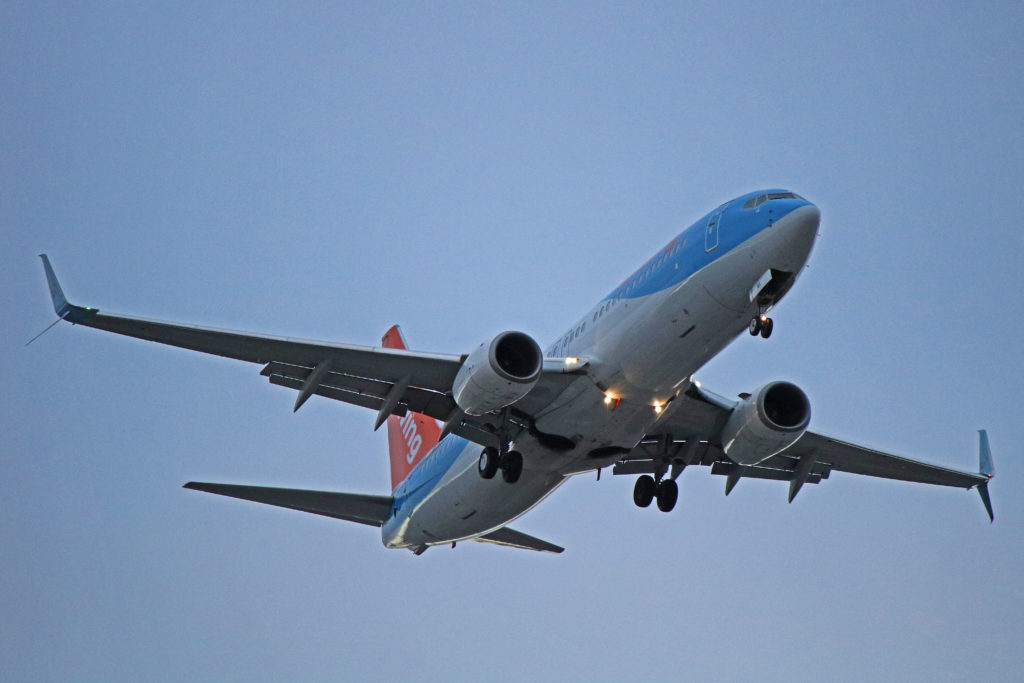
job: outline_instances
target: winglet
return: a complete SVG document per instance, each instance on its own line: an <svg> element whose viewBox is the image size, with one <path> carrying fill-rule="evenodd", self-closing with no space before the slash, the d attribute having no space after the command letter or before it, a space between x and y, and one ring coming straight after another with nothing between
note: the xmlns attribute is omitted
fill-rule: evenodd
<svg viewBox="0 0 1024 683"><path fill-rule="evenodd" d="M81 319L83 314L90 313L96 313L97 309L79 307L69 303L64 294L46 253L40 255L42 259L54 309L59 318L75 322Z"/></svg>
<svg viewBox="0 0 1024 683"><path fill-rule="evenodd" d="M994 468L988 436L986 430L979 430L979 473L990 480L994 475ZM980 496L987 512L990 518L990 522L994 522L994 515L988 488L989 481L983 481L977 487Z"/></svg>
<svg viewBox="0 0 1024 683"><path fill-rule="evenodd" d="M994 521L994 515L991 501L988 490L988 481L985 481L977 486L978 491L987 512L990 518L990 523Z"/></svg>
<svg viewBox="0 0 1024 683"><path fill-rule="evenodd" d="M47 254L41 254L38 256L42 259L49 288L55 312L60 318L64 318L71 310L71 307L64 294L48 258Z"/></svg>
<svg viewBox="0 0 1024 683"><path fill-rule="evenodd" d="M994 467L988 437L986 430L979 430L979 473L991 479L994 475Z"/></svg>

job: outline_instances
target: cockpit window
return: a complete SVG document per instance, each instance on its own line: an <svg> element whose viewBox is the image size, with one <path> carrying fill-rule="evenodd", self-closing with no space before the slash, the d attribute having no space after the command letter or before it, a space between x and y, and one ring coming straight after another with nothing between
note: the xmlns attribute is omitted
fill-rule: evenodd
<svg viewBox="0 0 1024 683"><path fill-rule="evenodd" d="M766 201L781 199L793 199L804 200L801 196L791 192L781 192L777 193L769 193L757 196L746 201L743 206L744 209L752 209L758 207Z"/></svg>

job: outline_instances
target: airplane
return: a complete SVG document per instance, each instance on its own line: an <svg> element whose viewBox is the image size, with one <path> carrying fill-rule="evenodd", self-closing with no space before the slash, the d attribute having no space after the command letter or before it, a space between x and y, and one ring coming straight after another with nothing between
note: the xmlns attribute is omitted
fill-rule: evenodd
<svg viewBox="0 0 1024 683"><path fill-rule="evenodd" d="M755 191L725 202L682 231L572 324L544 350L524 331L502 331L462 355L411 351L398 325L389 329L378 347L300 340L106 314L67 302L47 255L40 254L58 321L259 364L270 383L296 391L295 412L314 394L376 411L375 430L387 423L392 494L373 495L188 481L183 487L379 527L384 547L408 549L418 555L432 546L474 541L555 553L564 548L508 527L572 476L611 467L614 475L635 475L634 504L670 512L678 501L678 478L685 468L700 466L724 477L727 496L743 477L788 482L790 503L805 484L818 484L834 471L977 490L991 522L994 518L988 487L994 471L987 431L979 431L979 473L963 472L866 448L809 431L811 405L804 391L791 382L774 381L732 400L708 390L694 377L701 367L744 332L768 340L775 324L768 314L790 290L807 263L819 230L820 211L813 203L786 189Z"/></svg>

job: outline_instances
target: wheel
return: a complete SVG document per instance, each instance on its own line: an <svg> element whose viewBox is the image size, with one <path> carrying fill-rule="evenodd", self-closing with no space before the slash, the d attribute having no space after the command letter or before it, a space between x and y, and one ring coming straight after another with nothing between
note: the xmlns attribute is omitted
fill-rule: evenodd
<svg viewBox="0 0 1024 683"><path fill-rule="evenodd" d="M773 330L773 319L767 318L764 322L761 327L760 333L761 337L766 339L769 338Z"/></svg>
<svg viewBox="0 0 1024 683"><path fill-rule="evenodd" d="M517 482L521 476L523 465L522 455L517 451L511 451L506 454L501 463L502 477L504 481L511 484Z"/></svg>
<svg viewBox="0 0 1024 683"><path fill-rule="evenodd" d="M674 507L678 498L678 487L676 481L669 479L664 479L658 484L656 495L658 508L663 512L670 512Z"/></svg>
<svg viewBox="0 0 1024 683"><path fill-rule="evenodd" d="M494 477L499 467L499 459L497 449L490 447L482 449L478 462L478 472L481 477L485 479L490 479Z"/></svg>
<svg viewBox="0 0 1024 683"><path fill-rule="evenodd" d="M645 508L650 505L655 495L656 489L656 485L654 479L649 475L642 475L636 481L633 494L634 502L638 507Z"/></svg>
<svg viewBox="0 0 1024 683"><path fill-rule="evenodd" d="M761 329L761 322L760 317L755 317L751 319L748 328L749 332L751 336L757 336Z"/></svg>

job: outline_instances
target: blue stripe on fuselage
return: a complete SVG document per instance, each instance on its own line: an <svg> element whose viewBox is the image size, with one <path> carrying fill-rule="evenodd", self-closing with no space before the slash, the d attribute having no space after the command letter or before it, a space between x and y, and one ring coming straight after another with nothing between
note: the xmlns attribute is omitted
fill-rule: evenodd
<svg viewBox="0 0 1024 683"><path fill-rule="evenodd" d="M398 485L393 493L394 497L394 509L399 517L408 515L430 494L451 468L460 454L469 442L465 438L449 435L430 451L412 470L403 482Z"/></svg>
<svg viewBox="0 0 1024 683"><path fill-rule="evenodd" d="M679 284L718 258L757 234L792 211L811 202L801 199L782 199L770 200L753 209L744 209L743 205L747 200L766 194L787 193L787 190L764 190L737 197L705 215L681 233L601 301L619 298L631 299L651 295ZM717 247L706 251L705 233L709 219L719 213Z"/></svg>

